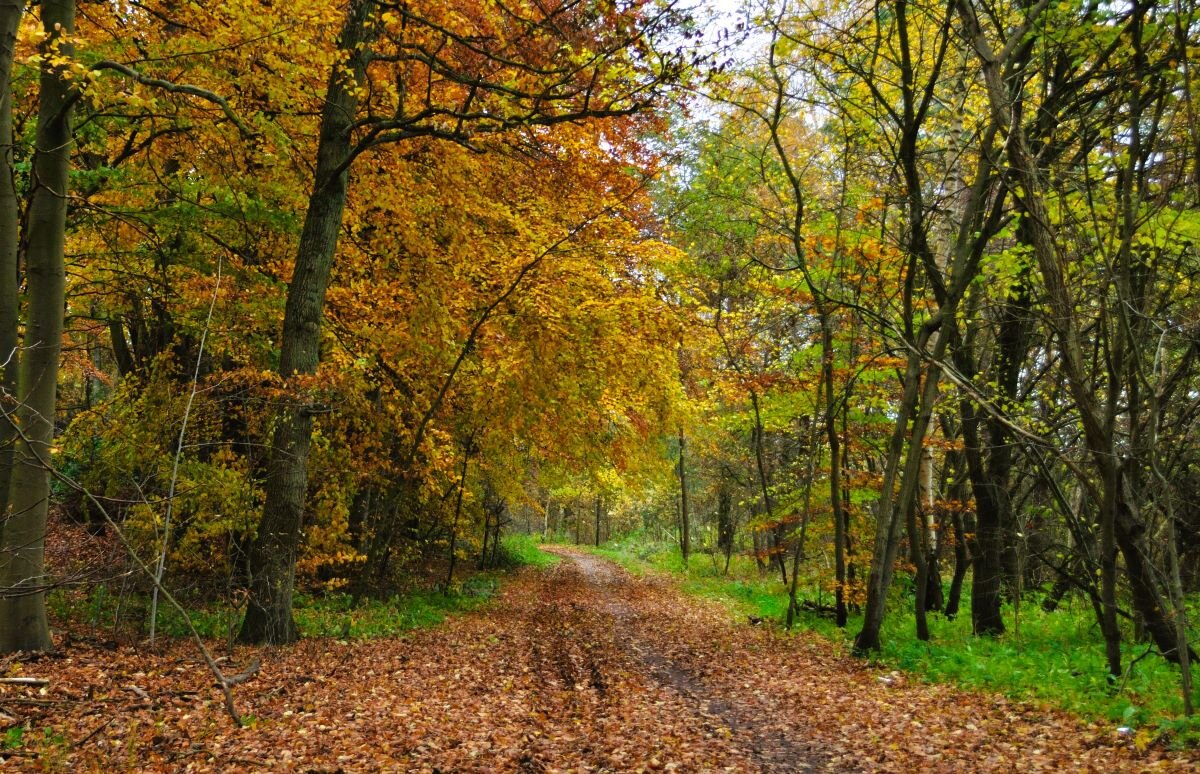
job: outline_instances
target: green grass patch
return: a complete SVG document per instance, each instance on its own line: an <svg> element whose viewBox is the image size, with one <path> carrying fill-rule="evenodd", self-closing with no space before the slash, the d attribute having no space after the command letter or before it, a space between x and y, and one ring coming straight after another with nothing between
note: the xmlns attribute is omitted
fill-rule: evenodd
<svg viewBox="0 0 1200 774"><path fill-rule="evenodd" d="M560 561L562 557L540 550L541 540L535 536L519 534L515 534L502 537L501 548L508 564L519 566L547 567Z"/></svg>
<svg viewBox="0 0 1200 774"><path fill-rule="evenodd" d="M1128 636L1123 656L1127 674L1115 686L1108 683L1103 642L1090 605L1084 599L1068 599L1053 614L1042 611L1038 594L1028 594L1019 609L1009 606L1003 613L1008 632L997 639L972 635L969 587L964 590L963 609L954 621L932 612L929 617L931 641L916 640L912 596L903 579L897 579L882 634L882 652L870 658L883 669L901 669L928 681L950 683L970 690L999 693L1015 699L1030 700L1066 710L1097 723L1135 728L1135 742L1146 744L1163 736L1180 746L1200 745L1200 719L1184 718L1178 668ZM637 574L655 571L672 573L684 592L724 602L738 613L782 622L787 610L787 593L776 572L761 577L752 559L735 556L728 575L722 574L723 563L703 554L693 555L686 572L676 546L642 540L635 535L595 550ZM798 619L798 629L816 632L848 649L861 625L861 616L852 616L845 631L826 618L802 611ZM833 599L801 584L800 597L831 605Z"/></svg>

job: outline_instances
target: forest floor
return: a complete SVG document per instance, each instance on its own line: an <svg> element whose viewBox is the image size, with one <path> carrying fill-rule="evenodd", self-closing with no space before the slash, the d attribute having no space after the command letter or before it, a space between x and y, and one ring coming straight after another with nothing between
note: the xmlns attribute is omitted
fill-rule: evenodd
<svg viewBox="0 0 1200 774"><path fill-rule="evenodd" d="M261 655L261 671L233 691L244 722L239 728L226 716L221 695L185 640L151 652L108 643L74 641L54 655L8 665L7 674L47 677L46 687L0 685L0 710L28 730L0 739L0 766L12 769L70 770L497 771L1015 771L1194 771L1200 758L1155 747L1140 750L1110 727L1093 726L1044 708L917 682L840 654L825 640L737 620L719 604L684 597L664 578L635 578L604 559L566 548L553 548L564 560L546 570L524 570L486 607L402 638L350 641L315 639L259 653L249 648L234 651L230 671Z"/></svg>

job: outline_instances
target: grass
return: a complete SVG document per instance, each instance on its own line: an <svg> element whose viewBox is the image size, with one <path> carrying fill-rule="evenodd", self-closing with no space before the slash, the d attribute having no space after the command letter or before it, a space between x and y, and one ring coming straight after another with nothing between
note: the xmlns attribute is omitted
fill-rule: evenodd
<svg viewBox="0 0 1200 774"><path fill-rule="evenodd" d="M502 550L508 562L514 565L521 565L539 567L546 567L561 561L560 557L543 551L539 548L541 541L532 535L513 534L504 536L501 545Z"/></svg>
<svg viewBox="0 0 1200 774"><path fill-rule="evenodd" d="M882 634L883 650L871 659L881 667L904 670L932 682L951 683L971 690L995 692L1020 700L1032 700L1069 711L1094 722L1132 727L1135 742L1147 744L1164 737L1181 746L1200 744L1200 719L1184 717L1177 669L1141 643L1126 641L1123 662L1126 666L1125 678L1117 685L1108 684L1103 642L1090 606L1084 599L1067 599L1056 613L1043 613L1036 594L1027 595L1019 610L1009 606L1003 613L1009 631L996 639L972 635L968 588L964 590L963 609L953 622L937 614L930 614L931 641L916 640L912 613L913 597L898 578ZM751 559L736 556L726 577L708 555L694 555L686 571L676 546L644 542L633 536L596 550L637 574L653 570L672 572L685 592L725 602L740 614L782 621L787 609L786 592L776 574L761 578ZM799 618L799 629L814 631L848 649L854 634L861 628L862 616L852 616L845 631L829 620L803 611ZM814 595L801 590L801 597Z"/></svg>
<svg viewBox="0 0 1200 774"><path fill-rule="evenodd" d="M533 538L521 534L504 537L501 547L500 570L474 574L457 584L447 595L436 589L420 589L383 599L362 599L356 606L350 594L332 593L316 595L297 593L294 599L294 616L302 637L328 637L342 639L368 639L403 635L407 631L439 625L449 616L478 608L494 595L502 582L504 571L527 565L544 568L560 558L541 551ZM60 590L52 593L48 602L53 616L58 620L70 620L96 627L110 626L120 616L134 619L139 626L148 617L149 601L145 595L128 594L123 600L102 584L93 588L86 597ZM193 607L187 611L193 625L204 638L232 641L240 625L243 610L217 603ZM157 631L168 637L185 637L191 635L184 617L169 605L161 604Z"/></svg>

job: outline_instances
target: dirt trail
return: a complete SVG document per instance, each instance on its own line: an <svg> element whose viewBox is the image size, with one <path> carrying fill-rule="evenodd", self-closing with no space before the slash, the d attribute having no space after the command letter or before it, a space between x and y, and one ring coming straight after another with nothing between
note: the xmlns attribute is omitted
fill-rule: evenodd
<svg viewBox="0 0 1200 774"><path fill-rule="evenodd" d="M185 650L142 658L138 671L63 670L53 689L65 738L78 739L77 728L103 728L60 752L55 762L70 770L100 770L517 772L670 770L695 772L916 771L1093 771L1194 770L1194 764L1156 750L1138 752L1108 729L1090 728L1064 716L991 697L914 684L881 674L817 639L744 625L721 606L683 597L666 581L633 578L611 563L571 549L554 548L564 560L548 570L522 572L487 608L404 639L349 642L314 640L264 653L261 674L236 690L239 708L250 721L246 728L232 728L202 670L185 664ZM129 684L150 696L145 702L130 693Z"/></svg>
<svg viewBox="0 0 1200 774"><path fill-rule="evenodd" d="M796 772L817 771L831 768L827 757L818 755L810 744L785 736L755 708L742 701L739 696L711 688L663 654L643 631L646 626L654 627L653 615L648 622L628 600L634 582L611 563L592 555L560 549L556 552L574 565L588 584L596 588L596 606L610 616L618 627L620 643L626 652L633 655L639 667L655 680L673 690L688 706L690 710L716 727L719 733L734 742L745 755L739 766L763 772Z"/></svg>

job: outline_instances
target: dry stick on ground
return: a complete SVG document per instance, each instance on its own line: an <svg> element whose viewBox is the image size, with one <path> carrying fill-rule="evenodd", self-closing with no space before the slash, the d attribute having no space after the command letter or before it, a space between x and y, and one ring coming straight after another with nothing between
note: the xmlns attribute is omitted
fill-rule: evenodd
<svg viewBox="0 0 1200 774"><path fill-rule="evenodd" d="M84 486L72 478L64 474L35 452L37 461L55 478L86 498L98 511L141 571L152 581L154 589L181 615L208 668L217 679L217 684L223 691L227 712L237 725L242 725L242 720L234 704L230 679L226 677L204 642L187 611L181 604L165 587L156 575L154 569L139 557L119 526L111 516L103 503ZM257 666L253 665L238 682L243 682L257 670ZM28 441L22 428L16 427L17 437L24 442Z"/></svg>
<svg viewBox="0 0 1200 774"><path fill-rule="evenodd" d="M0 684L40 687L45 687L49 685L50 681L42 678L28 677L9 677L7 678L0 678Z"/></svg>

